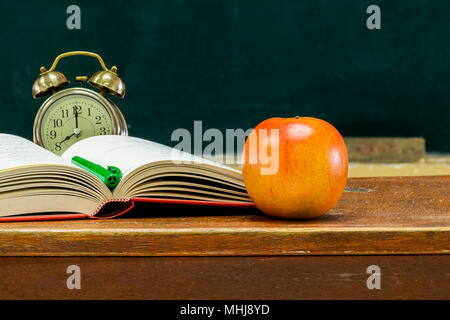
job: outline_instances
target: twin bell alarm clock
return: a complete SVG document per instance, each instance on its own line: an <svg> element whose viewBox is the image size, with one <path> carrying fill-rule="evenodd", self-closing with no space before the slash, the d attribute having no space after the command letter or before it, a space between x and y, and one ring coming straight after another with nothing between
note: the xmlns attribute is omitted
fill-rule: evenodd
<svg viewBox="0 0 450 320"><path fill-rule="evenodd" d="M98 135L128 135L127 126L124 118L119 108L104 94L109 94L123 98L125 94L125 85L118 75L116 66L107 69L101 57L95 53L83 51L71 51L57 56L49 71L44 67L40 67L40 75L35 81L32 88L32 94L34 99L50 95L41 106L36 116L33 131L33 138L35 143L40 145L58 155L62 154L66 149L79 140ZM77 55L91 56L97 58L102 68L90 77L84 76L76 76L76 81L88 83L99 90L99 92L82 87L64 88L70 83L64 74L55 70L60 59Z"/></svg>

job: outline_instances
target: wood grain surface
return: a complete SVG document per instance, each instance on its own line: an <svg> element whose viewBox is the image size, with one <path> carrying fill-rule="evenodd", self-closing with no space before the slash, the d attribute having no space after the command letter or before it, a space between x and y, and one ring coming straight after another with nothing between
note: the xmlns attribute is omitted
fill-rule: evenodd
<svg viewBox="0 0 450 320"><path fill-rule="evenodd" d="M450 176L430 176L426 177L359 178L349 179L346 191L336 206L327 214L316 220L304 221L292 221L273 219L255 210L222 209L212 208L188 210L184 207L139 206L124 217L107 220L86 220L0 223L0 256L212 256L347 255L450 254Z"/></svg>
<svg viewBox="0 0 450 320"><path fill-rule="evenodd" d="M180 299L210 300L215 299L228 300L243 299L247 300L260 299L268 300L279 299L448 299L450 290L449 272L450 255L419 255L415 256L322 256L258 257L0 257L0 299L165 299L169 300ZM80 290L68 289L66 283L69 276L66 271L69 265L77 265L80 269ZM377 265L380 269L380 289L368 289L367 284L368 275L367 268L372 265Z"/></svg>

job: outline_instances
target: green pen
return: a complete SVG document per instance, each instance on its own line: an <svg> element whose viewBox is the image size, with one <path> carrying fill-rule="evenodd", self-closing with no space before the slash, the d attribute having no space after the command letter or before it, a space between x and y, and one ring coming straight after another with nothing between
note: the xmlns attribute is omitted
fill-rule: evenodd
<svg viewBox="0 0 450 320"><path fill-rule="evenodd" d="M118 168L113 166L109 166L106 168L78 156L74 156L72 159L72 163L91 173L99 178L103 183L110 188L116 187L120 181L122 177L122 171Z"/></svg>

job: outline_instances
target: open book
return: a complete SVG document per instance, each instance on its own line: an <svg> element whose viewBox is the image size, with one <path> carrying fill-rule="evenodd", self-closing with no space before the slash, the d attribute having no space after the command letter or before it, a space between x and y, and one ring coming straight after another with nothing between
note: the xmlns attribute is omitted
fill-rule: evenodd
<svg viewBox="0 0 450 320"><path fill-rule="evenodd" d="M87 217L111 217L122 213L133 207L135 201L169 203L202 204L228 206L254 206L246 191L240 171L154 142L127 136L96 136L79 141L66 150L61 157L23 138L7 134L0 134L0 221L60 219ZM70 162L73 156L79 156L104 167L115 166L122 170L123 177L119 184L111 191L98 177Z"/></svg>

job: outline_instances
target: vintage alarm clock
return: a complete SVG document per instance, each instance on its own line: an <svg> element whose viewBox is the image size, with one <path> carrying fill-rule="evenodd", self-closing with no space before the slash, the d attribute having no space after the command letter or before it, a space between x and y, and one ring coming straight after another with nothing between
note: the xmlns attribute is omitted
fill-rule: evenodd
<svg viewBox="0 0 450 320"><path fill-rule="evenodd" d="M128 135L127 126L124 118L118 107L109 99L105 97L106 93L123 98L125 94L125 86L122 80L118 77L116 65L107 69L101 57L95 53L83 51L65 52L58 56L49 70L44 67L40 68L40 75L33 84L32 94L35 99L51 94L49 98L43 103L38 112L35 119L33 133L34 142L55 153L61 155L69 146L82 139L97 135ZM80 87L68 88L64 89L69 83L65 75L55 70L60 59L66 57L80 55L96 57L103 69L93 74L90 78L86 76L77 76L76 81L81 82L86 82L100 90L100 92Z"/></svg>

